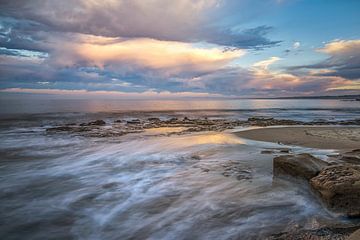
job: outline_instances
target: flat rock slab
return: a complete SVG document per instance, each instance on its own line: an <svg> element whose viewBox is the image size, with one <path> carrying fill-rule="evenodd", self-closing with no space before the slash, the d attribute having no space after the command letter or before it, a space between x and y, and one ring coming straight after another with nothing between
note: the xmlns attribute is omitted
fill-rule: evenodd
<svg viewBox="0 0 360 240"><path fill-rule="evenodd" d="M327 167L321 171L318 175L310 180L310 183L312 187L319 195L325 204L332 210L339 213L344 214L350 217L360 217L360 165L355 165L345 164L343 165L336 165Z"/></svg>
<svg viewBox="0 0 360 240"><path fill-rule="evenodd" d="M293 155L286 155L275 157L273 160L273 170L274 176L290 176L304 179L309 180L317 175L324 167L328 166L328 163L312 156L312 155L305 153L301 154Z"/></svg>

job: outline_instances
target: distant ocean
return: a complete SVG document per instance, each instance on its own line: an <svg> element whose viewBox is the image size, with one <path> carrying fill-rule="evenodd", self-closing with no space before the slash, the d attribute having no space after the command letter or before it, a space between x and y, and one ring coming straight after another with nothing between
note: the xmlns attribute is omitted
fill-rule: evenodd
<svg viewBox="0 0 360 240"><path fill-rule="evenodd" d="M132 114L142 112L175 112L196 115L217 115L232 116L238 118L243 118L255 115L260 115L303 120L310 119L352 119L360 116L360 101L350 101L325 99L247 99L211 100L201 99L179 100L139 100L89 99L58 99L18 98L14 97L8 98L0 97L0 118L6 118L12 116L31 114L43 114L78 113L101 114L127 113Z"/></svg>

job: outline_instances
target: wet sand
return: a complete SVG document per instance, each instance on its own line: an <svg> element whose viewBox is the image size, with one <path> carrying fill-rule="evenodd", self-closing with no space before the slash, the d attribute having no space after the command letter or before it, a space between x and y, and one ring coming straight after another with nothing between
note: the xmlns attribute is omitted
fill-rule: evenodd
<svg viewBox="0 0 360 240"><path fill-rule="evenodd" d="M323 149L330 149L345 150L349 149L360 148L360 127L277 127L275 128L263 128L241 131L234 133L239 137L253 140L271 142L275 142L287 145L293 145Z"/></svg>

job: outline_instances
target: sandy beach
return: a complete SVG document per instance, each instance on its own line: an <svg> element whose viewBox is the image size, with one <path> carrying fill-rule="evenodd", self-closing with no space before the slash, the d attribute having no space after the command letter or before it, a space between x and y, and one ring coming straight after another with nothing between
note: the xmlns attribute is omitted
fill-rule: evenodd
<svg viewBox="0 0 360 240"><path fill-rule="evenodd" d="M264 128L254 129L236 132L236 135L243 138L260 141L273 142L278 142L287 145L294 145L314 148L327 149L332 149L345 150L349 149L360 148L360 127L328 127L286 127Z"/></svg>

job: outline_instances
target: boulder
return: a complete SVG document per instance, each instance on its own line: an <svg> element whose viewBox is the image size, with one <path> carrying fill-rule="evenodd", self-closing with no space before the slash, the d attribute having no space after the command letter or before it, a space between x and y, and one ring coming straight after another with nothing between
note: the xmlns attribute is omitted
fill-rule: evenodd
<svg viewBox="0 0 360 240"><path fill-rule="evenodd" d="M330 210L346 215L350 217L360 217L360 166L358 165L342 164L344 165L336 165L327 167L321 171L318 175L310 180L310 183L315 192L317 193Z"/></svg>
<svg viewBox="0 0 360 240"><path fill-rule="evenodd" d="M309 180L317 175L320 171L320 170L325 167L329 164L325 162L306 153L302 153L304 154L276 156L273 160L273 170L274 176L290 176L304 179Z"/></svg>

